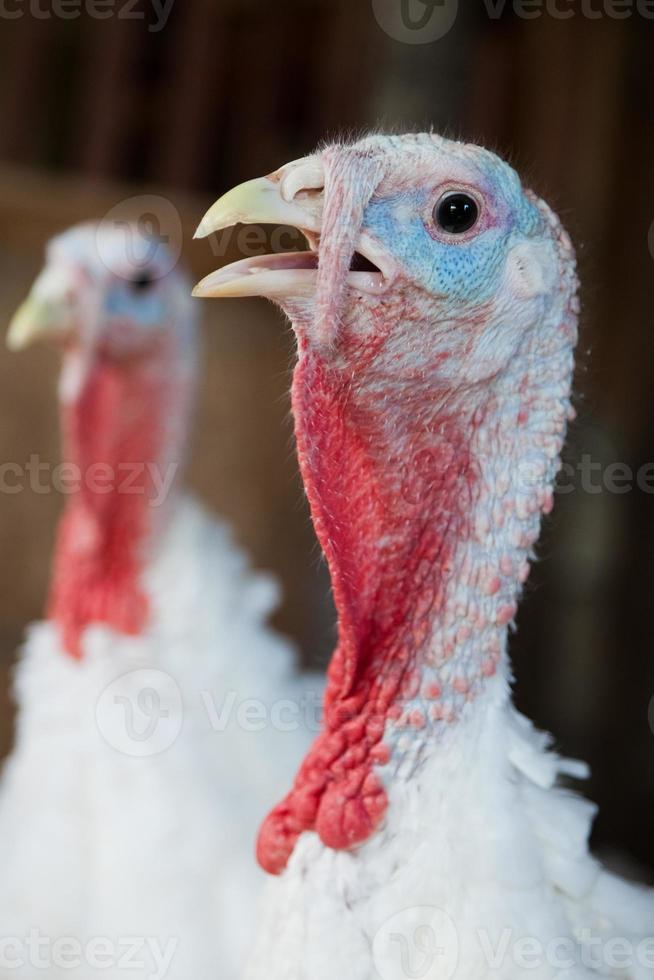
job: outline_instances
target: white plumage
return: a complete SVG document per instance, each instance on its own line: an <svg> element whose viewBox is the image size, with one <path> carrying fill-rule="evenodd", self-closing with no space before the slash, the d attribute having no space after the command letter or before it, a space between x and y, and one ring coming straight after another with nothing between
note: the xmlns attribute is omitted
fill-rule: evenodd
<svg viewBox="0 0 654 980"><path fill-rule="evenodd" d="M297 765L308 738L307 729L316 715L317 681L297 677L292 648L265 624L279 597L276 583L267 575L253 573L227 528L192 499L173 495L166 505L141 577L150 604L148 624L139 636L127 636L105 624L90 625L82 632L80 661L65 653L58 624L46 621L31 626L16 672L17 727L15 747L4 769L0 800L0 977L30 978L47 977L124 977L193 980L237 977L252 942L252 925L262 876L252 856L258 823ZM92 228L69 232L56 249L93 265Z"/></svg>
<svg viewBox="0 0 654 980"><path fill-rule="evenodd" d="M389 818L374 838L352 853L332 851L309 833L302 836L283 876L268 881L256 952L244 976L248 980L328 980L337 975L353 980L446 980L513 979L524 974L542 980L580 980L598 975L652 978L654 967L652 891L625 882L608 873L588 852L588 837L595 807L557 783L557 776L583 775L584 765L561 758L547 748L548 739L510 706L507 679L497 676L467 721L449 729L438 749L410 777L389 784ZM329 935L338 934L338 944L325 955ZM618 936L623 946L611 945Z"/></svg>

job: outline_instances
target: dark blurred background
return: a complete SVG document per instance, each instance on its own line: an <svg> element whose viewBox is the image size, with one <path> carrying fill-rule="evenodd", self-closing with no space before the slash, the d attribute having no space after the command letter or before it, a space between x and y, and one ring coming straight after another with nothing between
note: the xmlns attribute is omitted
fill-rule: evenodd
<svg viewBox="0 0 654 980"><path fill-rule="evenodd" d="M45 239L76 220L103 215L117 202L153 191L169 198L182 217L186 258L197 277L224 261L203 242L190 242L192 230L208 204L227 187L304 154L328 136L379 127L430 128L497 148L561 215L577 245L583 284L583 317L576 391L577 418L569 439L566 483L544 533L513 642L518 703L538 724L555 732L561 751L587 759L595 770L588 792L600 805L595 844L654 879L654 744L649 707L654 690L654 482L638 488L635 474L654 459L654 26L652 4L586 0L521 4L508 2L429 0L168 0L168 10L149 0L95 4L90 0L4 0L0 6L0 316L5 323L39 268ZM276 623L297 640L307 661L325 662L334 636L327 575L321 563L296 474L287 397L293 341L279 314L262 302L204 303L207 356L190 480L202 498L232 521L258 564L277 571L287 594ZM41 613L59 497L26 490L0 499L0 752L10 746L12 716L6 692L14 651L26 623ZM56 359L45 349L12 356L0 348L0 461L57 460ZM622 493L607 488L614 462L631 468L633 487ZM233 258L234 243L217 248Z"/></svg>

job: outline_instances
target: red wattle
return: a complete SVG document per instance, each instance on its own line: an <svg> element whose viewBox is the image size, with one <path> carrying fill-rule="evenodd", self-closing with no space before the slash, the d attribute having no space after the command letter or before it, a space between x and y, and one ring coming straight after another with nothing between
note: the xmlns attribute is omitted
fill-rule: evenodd
<svg viewBox="0 0 654 980"><path fill-rule="evenodd" d="M473 468L458 410L425 419L425 404L436 402L416 385L415 406L403 391L402 417L412 421L413 428L405 433L387 431L388 394L381 403L357 401L352 392L352 375L343 376L307 350L295 369L293 400L299 460L317 534L329 564L339 623L339 641L328 671L324 726L298 772L292 791L268 816L258 838L257 858L267 872L281 873L302 831L315 830L327 847L347 849L368 839L383 818L389 801L374 768L388 761L389 753L382 740L387 720L397 718L398 699L411 697L421 683L416 659L440 607L456 544L467 532L466 522L473 482Z"/></svg>
<svg viewBox="0 0 654 980"><path fill-rule="evenodd" d="M65 651L77 658L82 656L81 641L85 627L93 623L103 623L126 635L138 635L148 622L148 601L140 582L148 536L151 529L153 488L151 467L156 466L161 455L164 385L161 373L149 369L146 360L121 361L100 355L93 365L76 400L63 408L64 458L75 466L80 486L69 498L59 526L47 615L59 624Z"/></svg>

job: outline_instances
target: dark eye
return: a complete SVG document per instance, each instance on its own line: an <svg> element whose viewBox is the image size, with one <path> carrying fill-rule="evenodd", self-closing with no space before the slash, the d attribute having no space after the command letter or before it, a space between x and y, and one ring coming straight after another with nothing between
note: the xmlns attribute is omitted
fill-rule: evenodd
<svg viewBox="0 0 654 980"><path fill-rule="evenodd" d="M131 288L136 292L143 292L150 288L150 287L154 281L154 276L146 270L145 270L132 280L131 281Z"/></svg>
<svg viewBox="0 0 654 980"><path fill-rule="evenodd" d="M473 227L477 220L479 212L478 205L474 198L465 193L456 192L445 195L438 203L434 209L434 220L437 226L449 234L461 234Z"/></svg>

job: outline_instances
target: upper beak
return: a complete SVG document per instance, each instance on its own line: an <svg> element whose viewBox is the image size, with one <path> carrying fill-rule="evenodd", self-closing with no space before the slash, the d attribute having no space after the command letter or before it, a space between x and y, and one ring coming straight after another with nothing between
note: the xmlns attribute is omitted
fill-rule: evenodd
<svg viewBox="0 0 654 980"><path fill-rule="evenodd" d="M73 319L70 298L70 285L62 280L60 275L54 276L46 269L36 280L28 296L15 313L9 325L6 340L8 348L13 351L23 349L38 339L50 337L60 337L69 333L73 327Z"/></svg>
<svg viewBox="0 0 654 980"><path fill-rule="evenodd" d="M288 165L270 176L247 181L226 193L206 213L196 231L194 238L202 238L241 222L250 224L257 223L287 225L319 234L322 222L322 196L314 193L323 189L322 168L316 158L308 158ZM301 191L305 192L300 202L296 199ZM313 199L306 198L309 191L314 191Z"/></svg>

